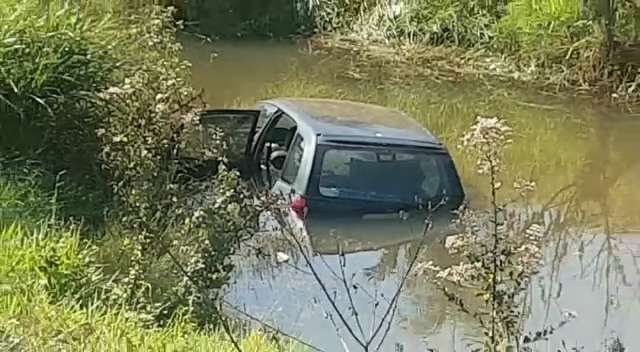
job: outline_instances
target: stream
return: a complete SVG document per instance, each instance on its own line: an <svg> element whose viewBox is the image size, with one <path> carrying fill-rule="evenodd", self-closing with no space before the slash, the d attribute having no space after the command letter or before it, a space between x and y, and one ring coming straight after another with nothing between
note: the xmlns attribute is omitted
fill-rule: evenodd
<svg viewBox="0 0 640 352"><path fill-rule="evenodd" d="M427 78L394 78L384 73L394 66L365 69L353 63L358 58L305 54L304 45L287 42L248 41L207 43L195 38L184 36L184 56L192 63L193 83L203 90L206 102L215 107L249 106L259 99L281 96L329 97L364 101L400 108L423 123L450 148L471 203L481 206L487 202L487 180L476 173L474 163L464 152L457 149L458 140L478 115L501 116L514 129L514 143L506 152L503 178L505 185L520 177L536 180L537 189L531 206L549 205L543 222L551 229L547 235L544 265L527 293L527 331L534 331L557 325L567 316L576 316L546 340L535 344L536 351L600 351L606 339L617 335L629 351L640 351L640 173L640 116L608 108L594 99L540 94L525 87L516 88L506 84L489 85L481 82L436 82ZM314 277L299 258L292 258L289 262L278 264L271 260L239 258L233 279L227 290L226 300L239 309L324 351L362 351L332 309ZM364 245L355 245L343 259L334 253L331 241L311 240L315 255L310 259L347 319L355 327L355 319L339 273L341 260L346 278L357 286L352 296L362 328L353 332L358 336L370 336L376 329L412 256L419 247L411 236L422 229L409 223L403 231L366 230L355 235ZM380 351L468 351L467 345L482 335L481 331L469 317L457 310L434 284L423 278L410 276L399 298L399 305ZM421 260L450 261L447 252L436 244L428 244L429 249L421 254ZM505 186L504 197L509 197L513 190ZM385 325L379 334L387 333Z"/></svg>

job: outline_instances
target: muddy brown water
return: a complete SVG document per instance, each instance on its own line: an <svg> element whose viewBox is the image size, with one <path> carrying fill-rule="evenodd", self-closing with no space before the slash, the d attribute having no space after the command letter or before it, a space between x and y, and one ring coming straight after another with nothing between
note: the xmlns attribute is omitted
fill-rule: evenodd
<svg viewBox="0 0 640 352"><path fill-rule="evenodd" d="M203 89L208 103L213 106L247 105L261 98L283 95L337 97L370 101L402 108L415 116L454 149L458 138L478 114L499 114L515 128L514 144L507 155L506 179L521 175L534 177L539 187L533 205L549 204L546 222L555 226L547 237L544 266L532 283L528 295L527 330L534 330L557 325L569 311L577 316L547 339L535 345L537 351L569 350L600 351L606 338L617 335L630 352L640 350L640 196L640 116L611 109L591 99L543 95L527 90L473 83L427 83L420 80L394 80L378 78L365 82L354 80L353 58L307 55L299 44L284 42L217 42L211 45L185 36L185 57L191 61L194 85ZM362 351L330 306L316 281L302 261L293 259L288 263L277 265L271 260L241 258L226 296L227 301L250 314L325 351ZM388 231L369 222L367 230L353 232L350 244L354 248L345 258L345 276L359 287L352 294L364 335L369 336L379 322L408 262L418 245L412 238L421 229L414 224ZM464 351L481 332L473 322L449 303L436 287L426 279L411 276L400 296L398 308L380 351L424 351L427 347L442 351ZM332 255L333 239L325 234L314 240L313 264L356 334L361 337L339 274L339 257ZM469 196L482 205L484 180L477 176L465 152L453 152ZM421 260L450 261L450 257L435 244L421 254Z"/></svg>

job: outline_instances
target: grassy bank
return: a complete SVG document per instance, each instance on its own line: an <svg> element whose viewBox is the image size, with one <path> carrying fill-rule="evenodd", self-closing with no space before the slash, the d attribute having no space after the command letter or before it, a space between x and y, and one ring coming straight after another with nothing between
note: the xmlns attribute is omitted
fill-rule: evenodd
<svg viewBox="0 0 640 352"><path fill-rule="evenodd" d="M189 176L184 152L188 147L192 155L218 161L225 153L223 136L213 131L211 143L193 148L190 137L202 129L194 114L203 104L189 82L189 64L181 59L181 47L176 40L177 25L171 11L142 2L0 0L0 177L0 349L23 350L233 350L234 346L227 342L228 320L218 308L218 300L233 268L230 257L243 239L250 237L260 208L249 202L236 174L222 170L204 183ZM249 335L244 343L248 350L270 351L277 347L260 335ZM192 195L206 190L225 195L214 204L198 204Z"/></svg>
<svg viewBox="0 0 640 352"><path fill-rule="evenodd" d="M183 306L161 324L156 321L155 310L142 306L132 306L125 296L131 289L130 283L123 279L116 266L131 259L123 243L132 241L130 236L98 236L81 223L57 217L56 190L48 190L41 177L3 170L0 180L0 350L7 351L227 351L237 351L227 335L221 328L203 328L194 318L189 307ZM256 332L241 333L239 329L234 339L238 340L243 351L260 352L302 350L294 345L274 340L273 336ZM165 265L156 269L155 276L165 278L154 282L147 277L148 290L159 294L161 286L176 284L171 277L171 269ZM145 297L145 291L137 292Z"/></svg>
<svg viewBox="0 0 640 352"><path fill-rule="evenodd" d="M0 227L0 350L7 351L218 351L236 351L224 332L208 332L200 330L187 319L178 317L163 328L153 327L140 313L121 307L106 308L103 301L108 300L101 291L100 286L106 287L109 278L105 277L95 259L95 251L99 250L81 239L81 233L77 228L48 225L22 225L16 224ZM243 351L263 352L293 350L273 342L266 336L256 333L242 339L241 344Z"/></svg>

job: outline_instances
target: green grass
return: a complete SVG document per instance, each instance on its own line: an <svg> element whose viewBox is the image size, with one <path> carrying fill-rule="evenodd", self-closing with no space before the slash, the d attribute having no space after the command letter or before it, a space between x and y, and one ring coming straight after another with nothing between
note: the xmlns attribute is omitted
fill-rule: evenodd
<svg viewBox="0 0 640 352"><path fill-rule="evenodd" d="M236 351L222 332L204 332L199 330L186 319L177 318L166 327L159 328L148 325L137 313L123 309L104 307L98 288L85 287L86 280L101 281L95 278L89 279L87 275L99 276L99 269L90 267L94 250L80 239L80 232L74 228L30 227L16 224L0 228L0 350L17 351L212 351L224 352ZM257 352L294 351L293 347L276 344L265 335L253 332L241 340L243 350ZM82 295L87 297L81 305L77 297ZM86 291L93 291L94 296L86 295Z"/></svg>
<svg viewBox="0 0 640 352"><path fill-rule="evenodd" d="M222 331L204 331L193 324L188 316L177 316L165 326L158 327L142 312L132 310L119 303L115 295L120 286L112 285L113 268L109 270L104 266L116 261L122 247L109 248L109 241L88 240L87 229L78 225L54 221L56 214L49 208L55 205L55 192L48 191L42 184L42 175L34 168L22 170L4 168L0 174L0 279L0 351L213 351L228 352L236 351ZM274 342L269 335L254 332L246 335L237 334L244 351L267 352L300 350L289 345Z"/></svg>
<svg viewBox="0 0 640 352"><path fill-rule="evenodd" d="M17 217L36 217L43 216L43 210L47 209L50 205L48 200L43 195L39 183L33 176L21 175L14 173L9 174L4 170L0 168L0 225L4 222L13 220Z"/></svg>
<svg viewBox="0 0 640 352"><path fill-rule="evenodd" d="M111 275L103 265L115 261L122 248L110 248L109 243L87 240L86 229L79 226L52 221L55 213L43 208L55 204L52 200L53 193L44 191L38 177L4 168L0 176L0 208L3 212L0 222L0 351L199 351L236 352L223 331L204 331L195 326L186 316L175 318L165 326L157 327L143 313L126 308L113 298L119 286L111 286ZM291 345L274 342L269 335L254 332L246 335L238 335L244 352L267 352L300 350ZM7 211L10 206L13 210L10 215Z"/></svg>

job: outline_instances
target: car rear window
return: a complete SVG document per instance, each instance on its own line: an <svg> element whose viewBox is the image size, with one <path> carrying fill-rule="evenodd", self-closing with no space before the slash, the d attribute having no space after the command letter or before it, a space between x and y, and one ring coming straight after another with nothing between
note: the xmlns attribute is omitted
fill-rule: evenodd
<svg viewBox="0 0 640 352"><path fill-rule="evenodd" d="M446 154L423 151L388 150L378 149L344 148L328 148L322 155L318 191L324 197L340 199L383 201L424 204L440 200L447 194L457 194L456 190L450 189L457 184L450 179L450 158Z"/></svg>

